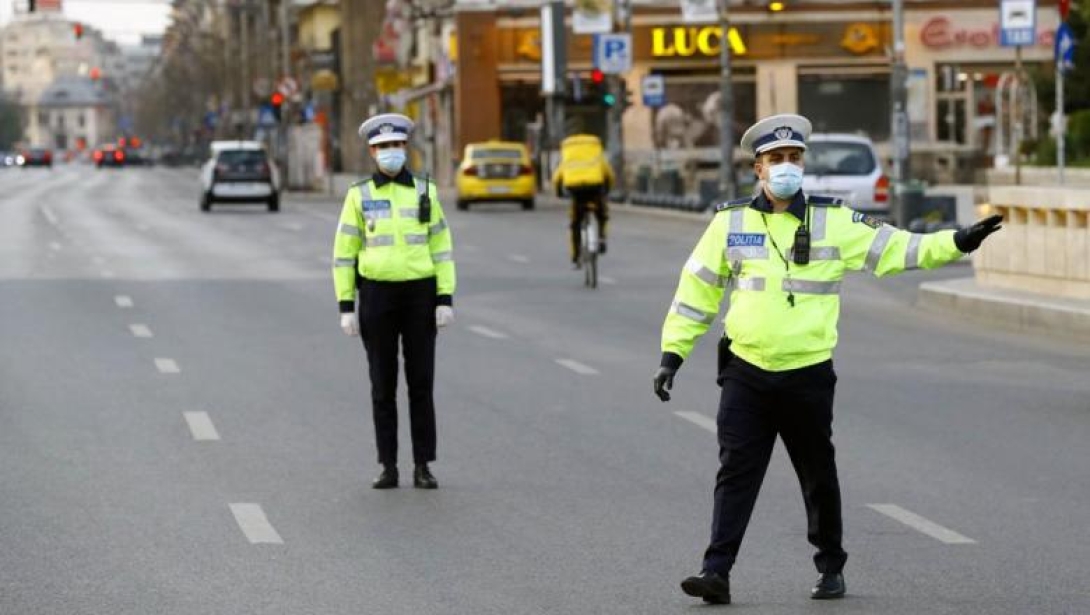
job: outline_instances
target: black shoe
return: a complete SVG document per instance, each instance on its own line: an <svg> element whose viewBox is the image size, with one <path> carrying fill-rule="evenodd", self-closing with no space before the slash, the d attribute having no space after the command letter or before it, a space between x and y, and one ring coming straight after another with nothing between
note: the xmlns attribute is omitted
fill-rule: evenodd
<svg viewBox="0 0 1090 615"><path fill-rule="evenodd" d="M437 481L428 468L427 464L417 464L414 471L414 487L422 489L436 489L438 486Z"/></svg>
<svg viewBox="0 0 1090 615"><path fill-rule="evenodd" d="M811 591L811 598L816 600L837 599L842 598L846 592L844 578L842 573L823 573Z"/></svg>
<svg viewBox="0 0 1090 615"><path fill-rule="evenodd" d="M390 489L398 487L399 479L399 474L396 465L385 465L383 471L374 480L371 486L375 489Z"/></svg>
<svg viewBox="0 0 1090 615"><path fill-rule="evenodd" d="M699 575L686 578L681 583L681 588L684 593L690 596L702 598L706 603L715 604L731 604L729 579L713 572L703 571Z"/></svg>
<svg viewBox="0 0 1090 615"><path fill-rule="evenodd" d="M607 247L606 242L604 239L600 239L599 242L599 247L598 252L601 256L602 255L606 254L607 250Z"/></svg>

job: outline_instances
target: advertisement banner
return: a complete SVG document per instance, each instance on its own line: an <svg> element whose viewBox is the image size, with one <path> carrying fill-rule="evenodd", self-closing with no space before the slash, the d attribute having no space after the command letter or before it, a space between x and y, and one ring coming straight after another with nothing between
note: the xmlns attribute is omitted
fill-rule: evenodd
<svg viewBox="0 0 1090 615"><path fill-rule="evenodd" d="M573 32L577 34L593 34L610 33L613 29L613 0L576 0L573 9L573 17L572 24Z"/></svg>

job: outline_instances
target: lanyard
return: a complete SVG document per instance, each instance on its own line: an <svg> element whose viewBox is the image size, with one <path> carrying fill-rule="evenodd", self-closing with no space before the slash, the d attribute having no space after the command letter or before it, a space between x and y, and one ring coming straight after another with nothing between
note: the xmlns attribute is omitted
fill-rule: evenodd
<svg viewBox="0 0 1090 615"><path fill-rule="evenodd" d="M777 245L774 235L771 230L765 213L761 211L761 216L774 251L783 263L785 267L785 276L786 280L791 280L790 267L790 263L784 254ZM795 306L795 298L792 290L788 289L787 301L792 308Z"/></svg>

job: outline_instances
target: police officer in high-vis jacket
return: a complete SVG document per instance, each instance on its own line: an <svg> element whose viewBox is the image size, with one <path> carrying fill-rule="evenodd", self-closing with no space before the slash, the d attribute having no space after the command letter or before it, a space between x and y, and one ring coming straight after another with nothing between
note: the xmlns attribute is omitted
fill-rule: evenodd
<svg viewBox="0 0 1090 615"><path fill-rule="evenodd" d="M701 573L681 581L682 591L711 603L730 603L729 578L778 434L782 440L801 483L808 523L808 539L817 549L814 560L820 576L810 595L817 600L844 596L841 502L831 434L832 412L836 378L831 357L836 343L841 281L845 271L866 270L878 276L945 265L978 248L986 237L1000 228L1001 216L993 216L966 229L922 235L909 233L853 210L836 198L804 195L801 186L810 121L798 115L777 115L758 122L743 135L741 147L755 155L754 169L762 184L756 196L722 203L685 265L662 330L660 367L654 377L654 392L666 402L677 370L716 317L725 291L731 295L721 344L719 381L722 387L717 420L720 463L716 481L710 544L704 554Z"/></svg>
<svg viewBox="0 0 1090 615"><path fill-rule="evenodd" d="M364 121L359 130L377 164L378 172L350 187L345 198L333 247L333 278L345 334L362 336L369 366L372 407L381 472L371 485L378 490L397 487L398 418L396 405L399 343L404 353L414 464L414 487L434 490L438 485L427 464L436 459L436 430L433 394L436 330L454 322L452 299L456 284L451 235L434 186L426 177L412 175L406 165L406 147L414 122L400 114L382 114Z"/></svg>

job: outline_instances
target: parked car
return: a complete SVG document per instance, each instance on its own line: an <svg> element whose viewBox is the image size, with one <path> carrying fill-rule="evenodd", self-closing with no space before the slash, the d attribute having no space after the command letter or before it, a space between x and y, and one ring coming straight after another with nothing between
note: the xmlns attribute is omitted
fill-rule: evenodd
<svg viewBox="0 0 1090 615"><path fill-rule="evenodd" d="M826 195L843 198L846 204L856 210L885 216L889 216L889 178L884 174L873 142L865 136L850 134L817 133L811 135L807 143L808 148L805 157L803 189L806 193Z"/></svg>
<svg viewBox="0 0 1090 615"><path fill-rule="evenodd" d="M50 149L38 147L33 147L22 151L18 159L20 166L24 167L39 166L51 168L53 161L52 151Z"/></svg>
<svg viewBox="0 0 1090 615"><path fill-rule="evenodd" d="M214 141L211 145L211 155L202 167L200 176L202 192L200 202L201 211L209 211L215 202L257 202L266 204L269 212L279 211L280 183L279 173L260 141Z"/></svg>
<svg viewBox="0 0 1090 615"><path fill-rule="evenodd" d="M467 145L457 173L457 209L466 211L473 202L503 201L519 202L525 210L533 209L536 186L535 177L528 150L522 143L493 140Z"/></svg>
<svg viewBox="0 0 1090 615"><path fill-rule="evenodd" d="M93 159L97 168L110 167L123 167L126 163L126 158L123 150L111 144L106 144L95 150L93 154Z"/></svg>

